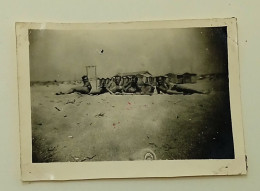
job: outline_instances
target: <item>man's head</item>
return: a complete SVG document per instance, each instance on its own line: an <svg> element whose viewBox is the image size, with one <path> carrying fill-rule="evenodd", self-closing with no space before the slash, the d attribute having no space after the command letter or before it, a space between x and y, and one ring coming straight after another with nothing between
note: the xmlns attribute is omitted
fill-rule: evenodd
<svg viewBox="0 0 260 191"><path fill-rule="evenodd" d="M160 75L157 79L157 83L160 85L162 85L164 81L163 77L161 76Z"/></svg>
<svg viewBox="0 0 260 191"><path fill-rule="evenodd" d="M121 80L121 76L115 76L115 84L118 85L119 85Z"/></svg>
<svg viewBox="0 0 260 191"><path fill-rule="evenodd" d="M137 83L138 79L136 76L132 76L131 81L131 82L136 83Z"/></svg>
<svg viewBox="0 0 260 191"><path fill-rule="evenodd" d="M88 77L89 76L85 75L83 77L82 75L82 80L84 83L88 82Z"/></svg>

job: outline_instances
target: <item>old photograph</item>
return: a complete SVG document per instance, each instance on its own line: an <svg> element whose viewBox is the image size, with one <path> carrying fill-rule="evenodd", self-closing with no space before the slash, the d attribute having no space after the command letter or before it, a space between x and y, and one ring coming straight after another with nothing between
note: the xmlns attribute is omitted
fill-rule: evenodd
<svg viewBox="0 0 260 191"><path fill-rule="evenodd" d="M206 28L127 30L114 31L110 30L92 31L36 30L29 30L30 69L32 122L32 162L67 162L92 161L145 160L207 159L233 159L234 155L231 118L230 116L228 76L227 32L225 27L210 27Z"/></svg>
<svg viewBox="0 0 260 191"><path fill-rule="evenodd" d="M228 35L228 26L223 25L211 26L197 26L189 27L141 27L133 28L125 27L118 29L111 27L85 29L31 27L27 29L28 45L28 63L30 106L30 137L31 145L30 156L32 164L45 163L92 163L104 161L152 161L207 160L205 159L235 160L234 126L232 122L230 96L230 76Z"/></svg>

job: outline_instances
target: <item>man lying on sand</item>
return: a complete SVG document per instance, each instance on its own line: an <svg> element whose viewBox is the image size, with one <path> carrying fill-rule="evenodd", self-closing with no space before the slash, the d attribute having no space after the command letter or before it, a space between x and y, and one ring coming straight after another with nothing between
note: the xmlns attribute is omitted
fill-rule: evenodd
<svg viewBox="0 0 260 191"><path fill-rule="evenodd" d="M167 94L180 94L182 93L169 89L169 87L165 81L164 81L163 77L158 77L157 82L156 89L158 94L162 93Z"/></svg>
<svg viewBox="0 0 260 191"><path fill-rule="evenodd" d="M159 77L157 80L157 84L156 88L159 95L160 93L171 94L177 94L190 95L195 93L200 94L207 94L210 92L206 91L200 91L193 89L184 87L180 85L171 85L166 82L163 78L164 77Z"/></svg>
<svg viewBox="0 0 260 191"><path fill-rule="evenodd" d="M88 77L89 76L86 75L82 76L83 86L76 87L72 88L65 92L60 92L55 94L58 95L69 94L77 92L78 93L85 94L89 94L92 88L92 87L88 79Z"/></svg>
<svg viewBox="0 0 260 191"><path fill-rule="evenodd" d="M173 90L174 90L178 92L182 92L184 96L185 95L190 95L195 93L200 94L207 94L210 92L208 91L200 91L193 89L184 87L180 85L175 85L170 89Z"/></svg>

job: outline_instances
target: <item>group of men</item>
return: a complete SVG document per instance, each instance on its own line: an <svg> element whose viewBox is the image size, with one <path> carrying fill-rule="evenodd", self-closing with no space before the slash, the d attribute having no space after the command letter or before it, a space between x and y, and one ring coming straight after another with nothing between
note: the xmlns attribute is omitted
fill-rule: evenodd
<svg viewBox="0 0 260 191"><path fill-rule="evenodd" d="M155 89L156 89L158 94L194 94L192 93L204 94L208 92L204 92L193 89L187 88L170 82L163 77L162 76L157 78L156 79L156 85L151 84L142 82L142 84L138 83L138 78L135 76L130 76L130 80L127 84L121 83L122 77L120 76L114 76L111 81L107 84L106 85L105 81L101 81L97 90L93 90L87 75L82 76L83 86L72 88L65 92L60 92L55 94L57 95L68 94L76 92L79 93L83 94L96 95L102 94L108 92L111 94L120 95L134 94L147 95L151 95L153 94Z"/></svg>

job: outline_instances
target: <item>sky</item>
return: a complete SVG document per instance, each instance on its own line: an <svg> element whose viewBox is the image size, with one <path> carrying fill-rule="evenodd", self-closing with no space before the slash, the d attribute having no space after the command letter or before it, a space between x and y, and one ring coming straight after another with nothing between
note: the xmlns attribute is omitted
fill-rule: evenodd
<svg viewBox="0 0 260 191"><path fill-rule="evenodd" d="M30 73L31 81L47 81L56 80L60 81L67 80L80 80L82 75L86 74L86 66L91 65L95 65L97 70L97 77L110 77L118 73L144 71L148 71L153 75L163 75L167 73L181 73L188 72L200 74L213 73L220 73L227 72L227 41L226 27L210 27L206 28L162 29L102 30L30 30L29 35Z"/></svg>

